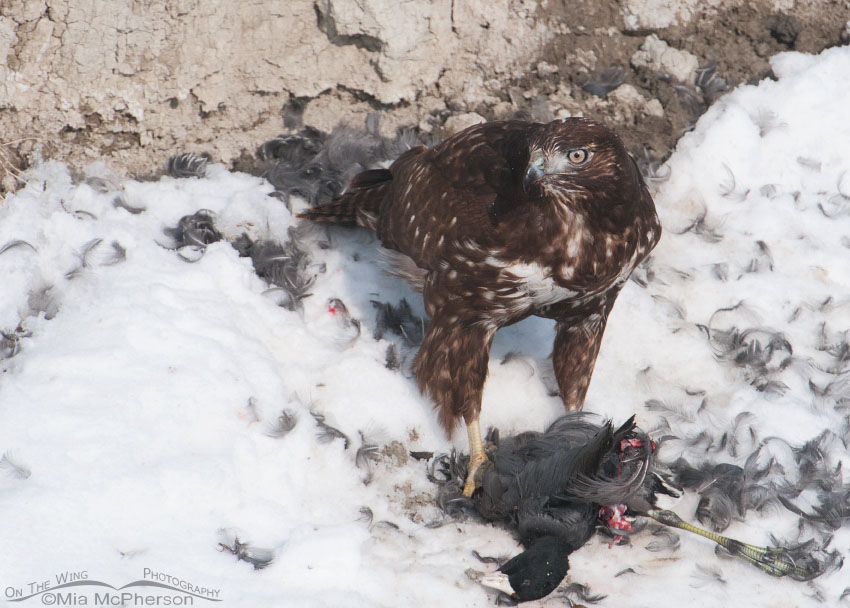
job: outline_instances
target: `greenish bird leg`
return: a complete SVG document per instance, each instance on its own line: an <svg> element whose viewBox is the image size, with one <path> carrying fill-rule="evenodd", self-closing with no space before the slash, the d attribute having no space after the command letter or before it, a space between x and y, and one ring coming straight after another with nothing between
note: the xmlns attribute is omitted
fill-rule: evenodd
<svg viewBox="0 0 850 608"><path fill-rule="evenodd" d="M652 509L643 514L667 526L687 531L704 537L713 541L727 550L730 554L741 558L755 565L767 573L778 577L789 576L795 580L806 581L816 577L824 571L805 551L805 545L794 548L772 547L763 547L752 545L702 529L684 521L672 511Z"/></svg>

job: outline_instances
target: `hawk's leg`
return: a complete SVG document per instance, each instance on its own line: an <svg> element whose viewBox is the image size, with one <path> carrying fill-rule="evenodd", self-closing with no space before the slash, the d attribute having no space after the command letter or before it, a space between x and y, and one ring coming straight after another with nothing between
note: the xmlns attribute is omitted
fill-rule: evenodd
<svg viewBox="0 0 850 608"><path fill-rule="evenodd" d="M464 492L468 496L476 489L475 473L487 460L483 447L479 421L484 383L486 379L490 348L495 329L473 321L464 321L451 313L459 309L446 304L433 312L431 323L413 365L414 371L420 390L432 398L438 410L439 421L450 436L461 418L466 422L470 447L470 465Z"/></svg>
<svg viewBox="0 0 850 608"><path fill-rule="evenodd" d="M485 465L489 462L487 458L484 449L478 416L474 420L466 421L467 427L467 431L470 449L468 471L463 491L463 495L467 497L471 497L475 489L481 485L481 481L483 474L487 467Z"/></svg>
<svg viewBox="0 0 850 608"><path fill-rule="evenodd" d="M557 332L553 349L553 365L564 406L567 411L577 411L582 409L600 347L608 316L616 295L616 293L592 308L592 312L585 311L580 315L574 313L554 316L557 321Z"/></svg>

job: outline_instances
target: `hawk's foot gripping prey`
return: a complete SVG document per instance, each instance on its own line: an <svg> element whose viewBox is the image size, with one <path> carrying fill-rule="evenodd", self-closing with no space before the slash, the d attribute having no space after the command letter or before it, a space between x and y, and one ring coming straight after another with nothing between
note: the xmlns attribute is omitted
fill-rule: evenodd
<svg viewBox="0 0 850 608"><path fill-rule="evenodd" d="M480 420L476 419L467 424L467 429L470 448L470 452L468 470L463 490L463 495L467 497L472 497L475 489L481 486L484 475L492 466L486 455L483 445L479 421Z"/></svg>

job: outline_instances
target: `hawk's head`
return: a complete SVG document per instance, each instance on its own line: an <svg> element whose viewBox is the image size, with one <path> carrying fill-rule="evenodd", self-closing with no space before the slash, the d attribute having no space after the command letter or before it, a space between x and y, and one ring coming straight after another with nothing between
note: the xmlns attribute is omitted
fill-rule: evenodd
<svg viewBox="0 0 850 608"><path fill-rule="evenodd" d="M542 125L529 140L527 164L522 175L522 190L530 200L541 199L568 207L573 212L587 214L591 220L598 220L606 224L616 224L629 221L634 214L634 206L641 201L643 183L636 166L617 135L599 122L584 118L568 118Z"/></svg>

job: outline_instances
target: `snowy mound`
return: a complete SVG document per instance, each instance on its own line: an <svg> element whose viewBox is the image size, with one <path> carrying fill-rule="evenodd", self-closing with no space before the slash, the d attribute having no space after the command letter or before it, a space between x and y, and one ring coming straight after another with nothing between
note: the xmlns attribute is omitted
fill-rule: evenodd
<svg viewBox="0 0 850 608"><path fill-rule="evenodd" d="M196 177L117 182L100 166L73 178L64 164L48 163L28 172L28 185L0 206L0 518L5 529L0 569L4 598L23 606L108 593L179 598L194 592L194 605L255 606L489 606L494 599L463 572L489 569L471 554L511 555L517 544L507 533L482 523L445 521L435 505L425 463L408 454L465 448L465 438L445 439L429 402L418 394L408 369L423 316L420 298L399 281L382 275L375 239L358 230L303 230L266 181L209 164ZM846 524L850 386L850 133L845 101L850 98L850 48L835 48L815 57L789 53L772 60L778 80L742 87L718 101L681 141L655 197L666 233L655 253L623 291L611 317L585 408L621 421L632 415L661 442L661 461L740 465L762 498L732 506L727 534L757 544L809 540L846 554L850 541ZM810 605L816 598L837 606L847 581L840 571L808 583L774 579L739 561L720 560L698 537L662 543L648 531L621 548L597 540L572 556L569 579L608 597L602 605L714 606L726 601L744 605ZM560 413L547 358L553 336L551 322L533 318L499 333L492 354L481 423L509 431L543 428ZM673 508L693 521L698 494L689 493ZM58 586L76 577L108 586ZM120 589L134 580L177 587L138 586ZM261 273L262 266L279 262L285 270Z"/></svg>

